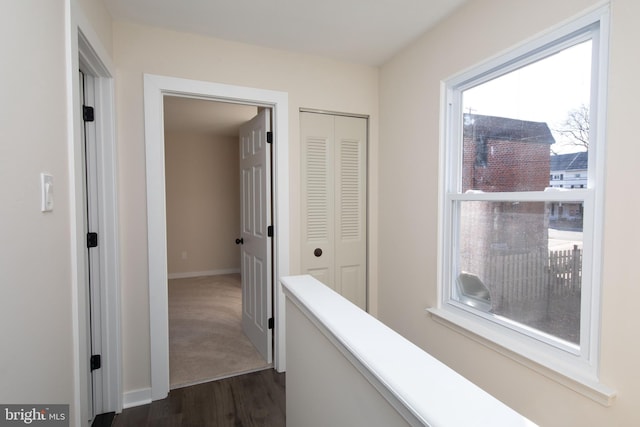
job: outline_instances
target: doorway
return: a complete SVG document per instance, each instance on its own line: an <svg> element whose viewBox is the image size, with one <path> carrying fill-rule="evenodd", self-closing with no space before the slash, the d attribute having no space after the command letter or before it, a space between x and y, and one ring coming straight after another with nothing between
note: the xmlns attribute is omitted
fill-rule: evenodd
<svg viewBox="0 0 640 427"><path fill-rule="evenodd" d="M93 419L96 414L122 411L121 352L119 305L119 257L117 187L117 160L115 135L113 73L106 55L100 54L99 43L94 37L87 37L80 24L74 25L71 34L73 43L77 43L77 55L72 56L72 85L73 101L70 105L73 117L73 159L70 166L72 185L72 220L74 225L71 230L76 260L74 267L74 285L77 302L77 340L76 345L78 360L76 370L80 391L74 401L78 408L77 420L87 421ZM88 238L87 231L98 233L97 247L88 248ZM84 114L83 104L93 107L93 121L89 121L91 113Z"/></svg>
<svg viewBox="0 0 640 427"><path fill-rule="evenodd" d="M149 281L151 360L151 401L165 398L169 392L168 292L167 242L166 233L164 149L163 110L163 99L166 95L187 97L253 105L269 108L273 113L273 226L275 231L272 238L274 278L289 274L289 191L288 166L289 162L288 145L288 94L281 92L154 75L144 75L145 142L146 156ZM273 303L274 366L280 372L285 371L284 306L284 295L279 283L274 283L274 299Z"/></svg>
<svg viewBox="0 0 640 427"><path fill-rule="evenodd" d="M164 131L167 238L170 382L172 389L268 368L269 364L259 353L243 330L243 307L246 303L242 290L241 263L241 246L236 243L241 227L240 143L239 138L241 126L256 116L259 110L257 106L174 96L164 96Z"/></svg>

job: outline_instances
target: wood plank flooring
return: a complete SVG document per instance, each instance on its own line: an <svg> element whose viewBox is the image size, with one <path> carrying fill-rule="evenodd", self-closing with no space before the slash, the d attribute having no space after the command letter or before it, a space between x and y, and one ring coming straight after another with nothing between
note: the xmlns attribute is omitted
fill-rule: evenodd
<svg viewBox="0 0 640 427"><path fill-rule="evenodd" d="M261 371L220 380L172 390L167 398L147 405L126 409L115 417L113 427L174 426L179 427L193 426L238 427L285 427L285 374L280 374L271 368Z"/></svg>

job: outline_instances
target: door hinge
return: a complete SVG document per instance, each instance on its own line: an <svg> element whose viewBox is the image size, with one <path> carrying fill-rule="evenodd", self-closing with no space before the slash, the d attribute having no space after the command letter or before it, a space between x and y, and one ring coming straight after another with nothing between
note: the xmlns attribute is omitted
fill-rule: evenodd
<svg viewBox="0 0 640 427"><path fill-rule="evenodd" d="M268 225L267 232L267 236L269 237L273 237L273 227L271 224L269 227Z"/></svg>
<svg viewBox="0 0 640 427"><path fill-rule="evenodd" d="M267 143L273 143L273 132L269 131L268 131L266 136L267 138Z"/></svg>
<svg viewBox="0 0 640 427"><path fill-rule="evenodd" d="M89 232L88 234L87 232L87 248L93 248L98 246L98 233L93 232Z"/></svg>
<svg viewBox="0 0 640 427"><path fill-rule="evenodd" d="M83 120L86 122L93 122L94 120L94 108L90 106L83 105Z"/></svg>
<svg viewBox="0 0 640 427"><path fill-rule="evenodd" d="M101 367L101 356L99 355L92 355L90 358L90 367L91 371L102 368Z"/></svg>
<svg viewBox="0 0 640 427"><path fill-rule="evenodd" d="M268 323L268 329L274 329L274 318L272 317L273 318L269 318Z"/></svg>

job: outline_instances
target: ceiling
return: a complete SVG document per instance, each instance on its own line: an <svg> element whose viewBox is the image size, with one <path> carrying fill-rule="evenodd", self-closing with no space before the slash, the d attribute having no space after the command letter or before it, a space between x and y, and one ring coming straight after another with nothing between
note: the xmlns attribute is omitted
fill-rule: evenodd
<svg viewBox="0 0 640 427"><path fill-rule="evenodd" d="M342 60L376 66L385 62L401 49L467 0L225 0L103 0L114 20L133 22L284 50L330 57Z"/></svg>
<svg viewBox="0 0 640 427"><path fill-rule="evenodd" d="M327 57L374 66L381 65L397 52L467 0L196 0L103 0L114 20L132 22L284 50ZM256 114L256 107L194 99L165 96L165 130L197 132L237 137L239 126Z"/></svg>
<svg viewBox="0 0 640 427"><path fill-rule="evenodd" d="M239 126L254 117L257 113L257 107L253 106L182 97L172 96L164 96L164 128L166 132L182 132L201 133L220 136L239 137Z"/></svg>

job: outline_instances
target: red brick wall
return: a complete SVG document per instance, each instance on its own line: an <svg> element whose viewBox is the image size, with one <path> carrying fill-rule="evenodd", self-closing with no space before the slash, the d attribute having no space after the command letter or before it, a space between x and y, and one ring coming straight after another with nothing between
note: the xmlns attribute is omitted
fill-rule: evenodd
<svg viewBox="0 0 640 427"><path fill-rule="evenodd" d="M550 163L549 145L545 143L536 143L515 141L495 140L486 140L486 155L479 163L477 158L480 154L482 143L474 142L471 137L464 139L462 192L471 189L489 192L530 191L542 191L549 185Z"/></svg>
<svg viewBox="0 0 640 427"><path fill-rule="evenodd" d="M514 203L505 200L504 202L463 202L462 214L459 233L460 239L459 246L460 250L459 269L477 274L484 282L487 259L493 254L509 254L534 252L547 250L547 235L548 221L544 202L529 203L531 202ZM486 146L482 147L483 142L475 143L470 137L464 139L462 182L462 192L471 189L487 192L542 191L549 185L550 161L549 144L491 139L485 141ZM487 282L486 284L493 292L496 284ZM486 155L479 154L484 148Z"/></svg>

